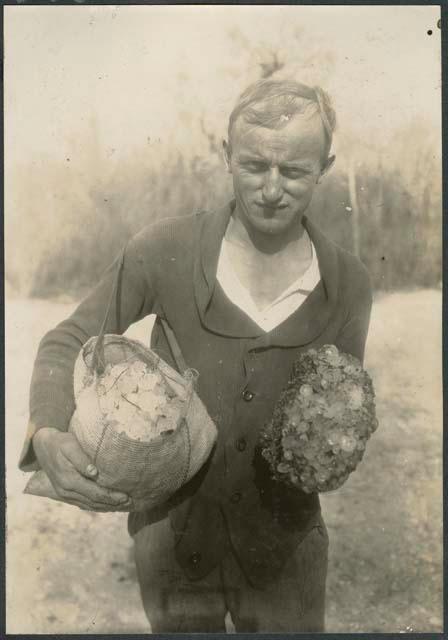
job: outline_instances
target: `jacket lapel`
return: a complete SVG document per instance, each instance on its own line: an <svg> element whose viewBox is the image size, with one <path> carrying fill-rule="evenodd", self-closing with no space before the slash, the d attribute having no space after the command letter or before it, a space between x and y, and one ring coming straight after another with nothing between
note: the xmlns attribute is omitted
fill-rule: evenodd
<svg viewBox="0 0 448 640"><path fill-rule="evenodd" d="M240 309L228 300L216 279L217 268L221 246L234 206L234 200L226 206L214 213L204 213L200 230L197 239L194 272L194 284L196 304L202 323L208 330L227 337L246 338L256 337L263 334L262 329L255 323Z"/></svg>
<svg viewBox="0 0 448 640"><path fill-rule="evenodd" d="M267 334L241 310L229 301L216 280L216 274L221 244L234 207L233 202L213 214L203 214L195 252L194 283L196 303L202 324L210 331L227 337L256 339L257 347L270 346L298 346L310 343L322 333L328 323L337 301L338 283L339 278L337 252L336 246L331 242L304 216L303 222L315 247L321 275L321 280L302 305L281 324Z"/></svg>

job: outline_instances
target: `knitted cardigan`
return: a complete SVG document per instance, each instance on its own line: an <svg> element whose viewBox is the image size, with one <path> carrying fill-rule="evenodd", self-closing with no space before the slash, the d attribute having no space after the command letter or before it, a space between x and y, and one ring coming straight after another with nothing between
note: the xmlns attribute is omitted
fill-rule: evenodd
<svg viewBox="0 0 448 640"><path fill-rule="evenodd" d="M120 293L106 328L107 333L123 333L129 325L152 313L157 317L150 343L168 363L175 367L160 321L164 317L173 329L186 362L199 372L197 391L218 428L217 444L203 469L165 505L148 513L130 513L129 530L133 535L139 528L169 515L176 535L177 560L191 579L207 576L232 546L249 581L258 588L274 579L305 535L320 522L319 495L286 488L273 481L257 446L259 430L272 415L273 407L288 379L293 362L303 350L331 343L362 360L370 316L371 292L368 274L359 259L330 242L306 216L303 221L316 250L322 280L297 310L268 334L227 299L215 277L221 243L232 212L232 203L216 213L201 212L178 218L168 218L147 227L133 237L126 247ZM37 429L46 426L66 430L74 409L73 386L73 366L80 348L93 335L98 334L113 284L118 261L111 265L97 285L70 317L44 336L40 344L33 372L30 397L30 423L19 465L24 471L39 468L32 447L32 436Z"/></svg>

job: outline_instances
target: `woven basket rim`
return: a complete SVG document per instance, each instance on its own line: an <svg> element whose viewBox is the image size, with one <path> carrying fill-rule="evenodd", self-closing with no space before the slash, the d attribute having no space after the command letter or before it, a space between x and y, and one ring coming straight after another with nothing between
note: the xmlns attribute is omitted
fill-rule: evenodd
<svg viewBox="0 0 448 640"><path fill-rule="evenodd" d="M131 338L118 334L104 334L104 345L123 344L130 345L136 349L136 355L142 354L151 361L151 364L159 366L163 374L169 372L169 377L173 377L174 381L183 386L193 377L195 383L199 375L195 369L189 368L183 375L166 362L154 351L149 347L139 340ZM81 350L84 363L87 367L86 357L93 349L98 336L92 336L83 346Z"/></svg>
<svg viewBox="0 0 448 640"><path fill-rule="evenodd" d="M158 366L165 378L167 384L171 386L166 374L169 372L169 377L174 379L176 383L185 388L188 383L188 377L182 375L167 363L151 349L141 341L118 334L104 334L104 345L124 344L135 347L137 356L142 354L146 357L151 360L154 366ZM115 432L122 438L126 439L129 443L145 445L150 445L154 443L159 443L177 435L185 425L189 429L186 419L186 414L189 409L185 409L185 416L181 416L175 429L170 433L165 435L162 433L156 436L149 441L139 441L132 438L124 432ZM92 336L83 346L81 351L83 360L86 367L88 367L86 357L92 353L98 336ZM183 400L189 405L193 399L191 395L196 395L194 388L189 398ZM194 370L187 370L189 372ZM173 389L176 394L178 393Z"/></svg>

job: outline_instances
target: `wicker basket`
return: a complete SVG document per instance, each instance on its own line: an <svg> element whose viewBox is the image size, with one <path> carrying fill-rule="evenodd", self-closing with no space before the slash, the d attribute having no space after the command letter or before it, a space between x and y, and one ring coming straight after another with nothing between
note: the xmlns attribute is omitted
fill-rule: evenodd
<svg viewBox="0 0 448 640"><path fill-rule="evenodd" d="M118 335L103 333L112 306L110 301L99 336L90 338L81 349L74 367L74 382L75 410L68 428L76 437L85 453L92 459L98 470L97 483L102 486L124 492L133 499L132 511L140 511L155 507L163 503L198 472L209 456L217 437L217 429L194 389L197 372L187 368L172 330L163 318L162 325L181 374L168 365L153 351L140 342ZM171 394L183 401L184 410L172 432L159 435L146 442L133 439L123 432L119 433L107 420L100 407L98 389L102 374L107 364L131 363L136 360L144 363L152 369L158 370ZM37 471L26 485L25 493L59 499L44 471ZM123 256L111 301L116 297Z"/></svg>
<svg viewBox="0 0 448 640"><path fill-rule="evenodd" d="M96 338L92 338L85 344L76 361L74 373L74 385L76 408L71 420L69 429L76 437L85 453L92 459L98 469L97 483L105 487L122 491L133 498L133 510L144 510L161 504L174 494L184 483L191 479L207 460L216 439L217 431L202 402L194 391L195 374L188 370L182 376L141 343L118 335L105 335L104 340L104 358L106 363L115 364L137 360L158 369L166 384L175 395L184 401L185 413L172 433L159 435L148 442L134 440L124 433L118 433L105 418L100 408L97 388L99 379L90 369ZM58 498L44 471L38 471L33 476L26 487L26 493L43 496Z"/></svg>

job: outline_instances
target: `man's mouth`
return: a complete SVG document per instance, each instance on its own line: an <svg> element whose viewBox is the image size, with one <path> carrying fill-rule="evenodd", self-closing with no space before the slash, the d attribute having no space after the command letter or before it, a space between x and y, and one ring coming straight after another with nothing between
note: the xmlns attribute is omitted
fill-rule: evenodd
<svg viewBox="0 0 448 640"><path fill-rule="evenodd" d="M268 211L273 212L283 209L287 207L287 204L284 203L270 204L262 202L256 202L257 206L258 206Z"/></svg>

